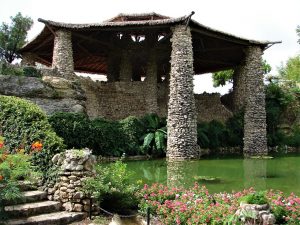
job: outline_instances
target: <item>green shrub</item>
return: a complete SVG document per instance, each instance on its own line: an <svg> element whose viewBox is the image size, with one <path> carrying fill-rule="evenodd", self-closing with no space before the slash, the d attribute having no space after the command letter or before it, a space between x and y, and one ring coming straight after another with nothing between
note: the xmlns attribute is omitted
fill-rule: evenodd
<svg viewBox="0 0 300 225"><path fill-rule="evenodd" d="M84 181L83 186L83 191L88 195L92 195L98 199L102 208L108 209L111 211L121 213L127 212L127 211L132 209L136 209L138 205L138 201L135 195L136 191L138 190L138 186L131 184L130 180L131 174L127 169L127 165L120 160L107 166L98 165L96 168L96 176L92 178L88 178Z"/></svg>
<svg viewBox="0 0 300 225"><path fill-rule="evenodd" d="M19 149L24 149L27 154L31 151L31 145L36 141L40 141L43 146L43 151L40 152L33 155L32 162L45 172L50 166L51 159L53 155L62 150L64 147L62 139L57 136L51 127L44 112L36 105L25 100L16 97L0 96L0 130L7 141L6 144L12 153Z"/></svg>
<svg viewBox="0 0 300 225"><path fill-rule="evenodd" d="M247 195L241 198L240 201L243 202L250 204L267 204L268 202L267 198L266 197L266 192L262 191L258 191L260 192L255 192Z"/></svg>
<svg viewBox="0 0 300 225"><path fill-rule="evenodd" d="M12 65L4 62L0 62L1 66L0 64L0 75L9 75L22 76L24 75L23 70L21 67Z"/></svg>
<svg viewBox="0 0 300 225"><path fill-rule="evenodd" d="M92 120L85 116L86 115L71 113L57 113L49 117L49 121L56 133L63 138L68 148L82 148L87 147L93 150L93 154L107 156L120 156L124 153L131 155L140 154L139 141L139 136L142 131L142 127L139 120L135 117L129 117L120 121L110 121L100 118Z"/></svg>
<svg viewBox="0 0 300 225"><path fill-rule="evenodd" d="M288 222L284 218L288 216L288 213L284 207L279 205L273 205L272 209L272 213L274 214L276 220L276 224L285 224Z"/></svg>
<svg viewBox="0 0 300 225"><path fill-rule="evenodd" d="M167 146L167 132L166 123L165 119L159 118L159 116L155 114L146 114L141 120L144 128L144 132L145 134L140 138L143 142L143 144L142 149L144 153L158 156L162 156L165 155L166 150Z"/></svg>
<svg viewBox="0 0 300 225"><path fill-rule="evenodd" d="M91 136L94 136L93 132L92 134L91 124L90 120L84 115L83 114L71 113L55 113L48 118L49 122L55 131L57 135L63 138L64 142L67 146L67 148L78 148L78 149L86 147L90 147L90 142Z"/></svg>
<svg viewBox="0 0 300 225"><path fill-rule="evenodd" d="M34 67L27 66L29 67L25 67L24 66L23 71L24 76L31 77L38 77L38 78L42 77L42 76L41 72Z"/></svg>

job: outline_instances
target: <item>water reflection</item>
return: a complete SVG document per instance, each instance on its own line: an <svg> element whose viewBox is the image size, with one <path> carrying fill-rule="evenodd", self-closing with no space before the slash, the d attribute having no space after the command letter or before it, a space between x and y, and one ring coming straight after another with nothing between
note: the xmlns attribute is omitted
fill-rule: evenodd
<svg viewBox="0 0 300 225"><path fill-rule="evenodd" d="M186 169L187 161L183 161L167 160L167 183L168 187L178 187L185 186L186 178Z"/></svg>
<svg viewBox="0 0 300 225"><path fill-rule="evenodd" d="M267 161L269 160L263 159L245 159L243 160L244 178L244 187L246 188L253 187L257 190L262 190L266 189L267 185L266 183L267 175Z"/></svg>

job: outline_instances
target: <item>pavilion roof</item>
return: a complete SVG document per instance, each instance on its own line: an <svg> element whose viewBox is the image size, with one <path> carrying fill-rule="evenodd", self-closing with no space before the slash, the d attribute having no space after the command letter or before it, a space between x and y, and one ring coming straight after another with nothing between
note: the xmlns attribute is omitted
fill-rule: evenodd
<svg viewBox="0 0 300 225"><path fill-rule="evenodd" d="M147 52L149 48L149 44L147 41L143 42L130 43L116 37L121 33L130 35L161 36L162 38L156 45L159 57L159 64L165 67L169 64L171 48L170 38L172 35L171 27L177 24L187 24L191 29L193 41L194 57L194 66L196 74L221 70L231 68L238 65L243 56L243 50L246 46L257 45L264 49L275 42L250 40L220 31L211 28L201 24L187 16L172 18L162 15L154 13L134 14L120 14L110 19L100 23L96 23L76 24L57 22L49 20L39 19L37 20L45 24L44 29L31 41L24 46L19 53L33 52L38 56L37 60L41 63L51 66L55 30L60 29L70 30L72 34L74 61L75 71L94 73L107 73L107 64L110 53L113 46L121 49L126 46L132 49L136 54L136 62L143 66L147 61ZM119 43L114 43L117 39ZM161 68L162 74L164 69Z"/></svg>

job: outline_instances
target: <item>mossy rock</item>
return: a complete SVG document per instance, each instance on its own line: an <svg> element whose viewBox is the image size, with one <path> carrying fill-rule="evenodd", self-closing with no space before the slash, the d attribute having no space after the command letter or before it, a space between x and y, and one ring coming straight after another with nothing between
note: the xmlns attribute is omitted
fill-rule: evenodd
<svg viewBox="0 0 300 225"><path fill-rule="evenodd" d="M218 177L206 176L194 176L194 180L198 182L207 183L220 183L221 181L222 180Z"/></svg>

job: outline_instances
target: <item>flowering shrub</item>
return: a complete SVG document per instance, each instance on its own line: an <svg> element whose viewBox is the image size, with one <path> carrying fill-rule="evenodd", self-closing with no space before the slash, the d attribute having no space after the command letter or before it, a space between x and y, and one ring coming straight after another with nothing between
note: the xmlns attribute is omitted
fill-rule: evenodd
<svg viewBox="0 0 300 225"><path fill-rule="evenodd" d="M16 153L10 153L9 149L5 145L4 138L0 135L0 221L5 220L4 209L4 205L9 201L13 201L21 197L21 193L17 182L18 180L31 179L38 179L39 173L35 172L30 162L31 156L35 154L36 150L32 150L31 154L26 154L24 149L15 149L14 152ZM41 142L39 146L41 152L42 146Z"/></svg>
<svg viewBox="0 0 300 225"><path fill-rule="evenodd" d="M229 193L209 194L208 190L203 186L196 184L191 188L185 190L181 188L169 188L160 184L154 184L151 186L145 185L137 194L140 199L140 211L144 214L149 206L151 213L157 215L160 219L161 223L165 225L170 225L179 224L184 225L207 224L212 224L216 225L220 224L237 224L238 222L235 213L239 207L240 200L246 196L256 193L253 188L252 188L238 192ZM266 193L267 202L269 202L277 220L277 222L281 221L280 224L300 224L300 198L292 194L287 197L281 197L284 195L280 192L276 192L271 190Z"/></svg>

